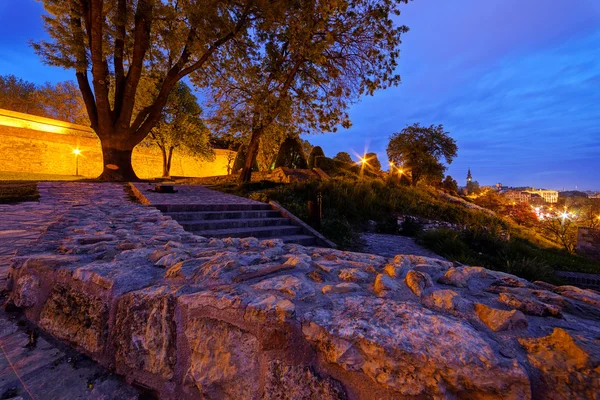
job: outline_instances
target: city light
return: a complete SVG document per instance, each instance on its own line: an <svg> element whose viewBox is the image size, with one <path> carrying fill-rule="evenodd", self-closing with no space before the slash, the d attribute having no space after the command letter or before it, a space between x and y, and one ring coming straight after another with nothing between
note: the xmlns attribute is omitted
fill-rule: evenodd
<svg viewBox="0 0 600 400"><path fill-rule="evenodd" d="M398 171L401 176L403 173L403 169L399 169Z"/></svg>
<svg viewBox="0 0 600 400"><path fill-rule="evenodd" d="M564 212L560 214L561 217L564 221L564 219L568 219L569 217L569 216L568 212L564 211Z"/></svg>
<svg viewBox="0 0 600 400"><path fill-rule="evenodd" d="M76 154L74 155L79 156L81 153L80 149L77 148L73 150L73 154Z"/></svg>

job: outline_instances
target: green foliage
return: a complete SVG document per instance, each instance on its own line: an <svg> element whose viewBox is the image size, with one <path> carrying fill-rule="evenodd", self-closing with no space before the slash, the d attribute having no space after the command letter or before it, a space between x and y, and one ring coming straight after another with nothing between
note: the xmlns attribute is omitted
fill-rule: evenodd
<svg viewBox="0 0 600 400"><path fill-rule="evenodd" d="M0 108L59 120L67 122L89 126L89 121L81 95L75 83L71 81L60 82L54 85L47 83L43 85L37 85L12 75L0 76Z"/></svg>
<svg viewBox="0 0 600 400"><path fill-rule="evenodd" d="M27 201L34 201L39 199L39 193L37 187L37 183L5 183L0 185L0 204L7 203L13 203Z"/></svg>
<svg viewBox="0 0 600 400"><path fill-rule="evenodd" d="M403 221L401 227L400 233L405 236L413 237L418 235L423 229L421 225L416 218L412 217L406 217Z"/></svg>
<svg viewBox="0 0 600 400"><path fill-rule="evenodd" d="M301 144L298 138L294 137L288 137L281 145L275 164L275 168L281 167L285 167L297 169L306 169L308 166Z"/></svg>
<svg viewBox="0 0 600 400"><path fill-rule="evenodd" d="M380 161L379 161L376 153L367 153L365 156L369 170L376 172L382 171L381 170L381 165Z"/></svg>
<svg viewBox="0 0 600 400"><path fill-rule="evenodd" d="M339 152L332 158L335 160L343 163L350 164L354 164L354 162L351 157L349 153L345 152Z"/></svg>
<svg viewBox="0 0 600 400"><path fill-rule="evenodd" d="M455 141L444 130L443 125L424 127L417 123L403 129L401 132L393 134L387 148L387 153L389 160L400 166L410 171L412 183L414 186L423 179L435 180L437 182L442 180L446 166L442 164L441 159L445 160L449 165L457 154L458 148Z"/></svg>
<svg viewBox="0 0 600 400"><path fill-rule="evenodd" d="M308 162L308 168L313 168L317 167L317 164L320 159L325 157L325 153L324 152L320 146L315 146L317 147L313 147L309 155Z"/></svg>
<svg viewBox="0 0 600 400"><path fill-rule="evenodd" d="M433 251L449 259L469 265L479 265L487 268L507 272L531 280L542 280L548 282L556 281L553 270L569 270L587 272L600 272L600 264L570 254L564 251L539 247L530 241L515 235L507 241L494 236L471 230L460 232L444 229L422 232L418 237L418 242Z"/></svg>
<svg viewBox="0 0 600 400"><path fill-rule="evenodd" d="M406 234L416 234L420 243L446 258L470 265L478 265L515 274L528 279L540 279L552 281L552 270L565 270L600 273L600 263L569 254L531 229L517 225L511 221L481 210L469 208L464 204L451 202L439 195L439 191L423 186L416 187L395 185L380 179L353 179L339 176L324 182L306 182L290 184L264 182L220 189L247 196L253 192L259 192L276 201L303 220L309 222L307 202L321 192L323 196L323 219L322 233L344 248L352 248L356 242L356 234L365 228L368 220L375 220L385 233L398 233L394 215L407 215L450 222L464 227L463 231L443 229L417 233L421 228L410 222L405 223Z"/></svg>
<svg viewBox="0 0 600 400"><path fill-rule="evenodd" d="M447 175L442 183L442 188L448 192L452 194L457 194L458 192L458 184L456 180L451 177L453 176Z"/></svg>
<svg viewBox="0 0 600 400"><path fill-rule="evenodd" d="M178 82L169 96L168 102L164 108L159 122L152 130L144 143L150 146L154 145L161 149L163 157L163 176L169 176L173 151L178 148L181 152L200 159L210 160L214 158L214 153L210 144L211 137L209 132L200 116L202 112L196 97L192 92L189 86L182 82Z"/></svg>

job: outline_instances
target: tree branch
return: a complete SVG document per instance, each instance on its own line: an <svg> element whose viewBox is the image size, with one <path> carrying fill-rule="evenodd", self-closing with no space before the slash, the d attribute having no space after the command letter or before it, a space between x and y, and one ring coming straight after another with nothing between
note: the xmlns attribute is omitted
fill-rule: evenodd
<svg viewBox="0 0 600 400"><path fill-rule="evenodd" d="M123 96L122 95L123 102L121 107L121 111L117 116L117 126L120 131L125 131L129 129L134 106L137 89L143 70L143 64L145 56L150 44L150 34L152 22L152 17L153 7L150 0L139 0L136 11L135 17L133 53L131 65L128 72L125 80Z"/></svg>
<svg viewBox="0 0 600 400"><path fill-rule="evenodd" d="M115 115L120 116L123 102L123 94L125 81L124 64L123 66L124 54L124 46L126 33L127 15L127 7L126 0L118 0L117 9L117 15L116 32L113 58L115 73L115 98L114 109Z"/></svg>

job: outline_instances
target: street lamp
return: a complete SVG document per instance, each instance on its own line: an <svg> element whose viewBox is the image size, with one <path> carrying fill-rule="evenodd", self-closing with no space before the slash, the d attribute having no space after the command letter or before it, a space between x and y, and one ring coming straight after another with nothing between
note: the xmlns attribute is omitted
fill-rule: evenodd
<svg viewBox="0 0 600 400"><path fill-rule="evenodd" d="M75 155L76 165L76 176L79 176L78 169L78 159L81 152L78 148L77 148L73 150L73 154Z"/></svg>

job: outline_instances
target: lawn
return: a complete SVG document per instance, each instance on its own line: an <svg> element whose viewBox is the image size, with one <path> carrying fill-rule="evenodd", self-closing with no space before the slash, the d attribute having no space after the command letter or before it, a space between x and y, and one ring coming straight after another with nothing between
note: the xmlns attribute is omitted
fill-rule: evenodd
<svg viewBox="0 0 600 400"><path fill-rule="evenodd" d="M13 203L27 201L36 201L39 199L39 195L36 182L0 182L0 204L5 203Z"/></svg>

